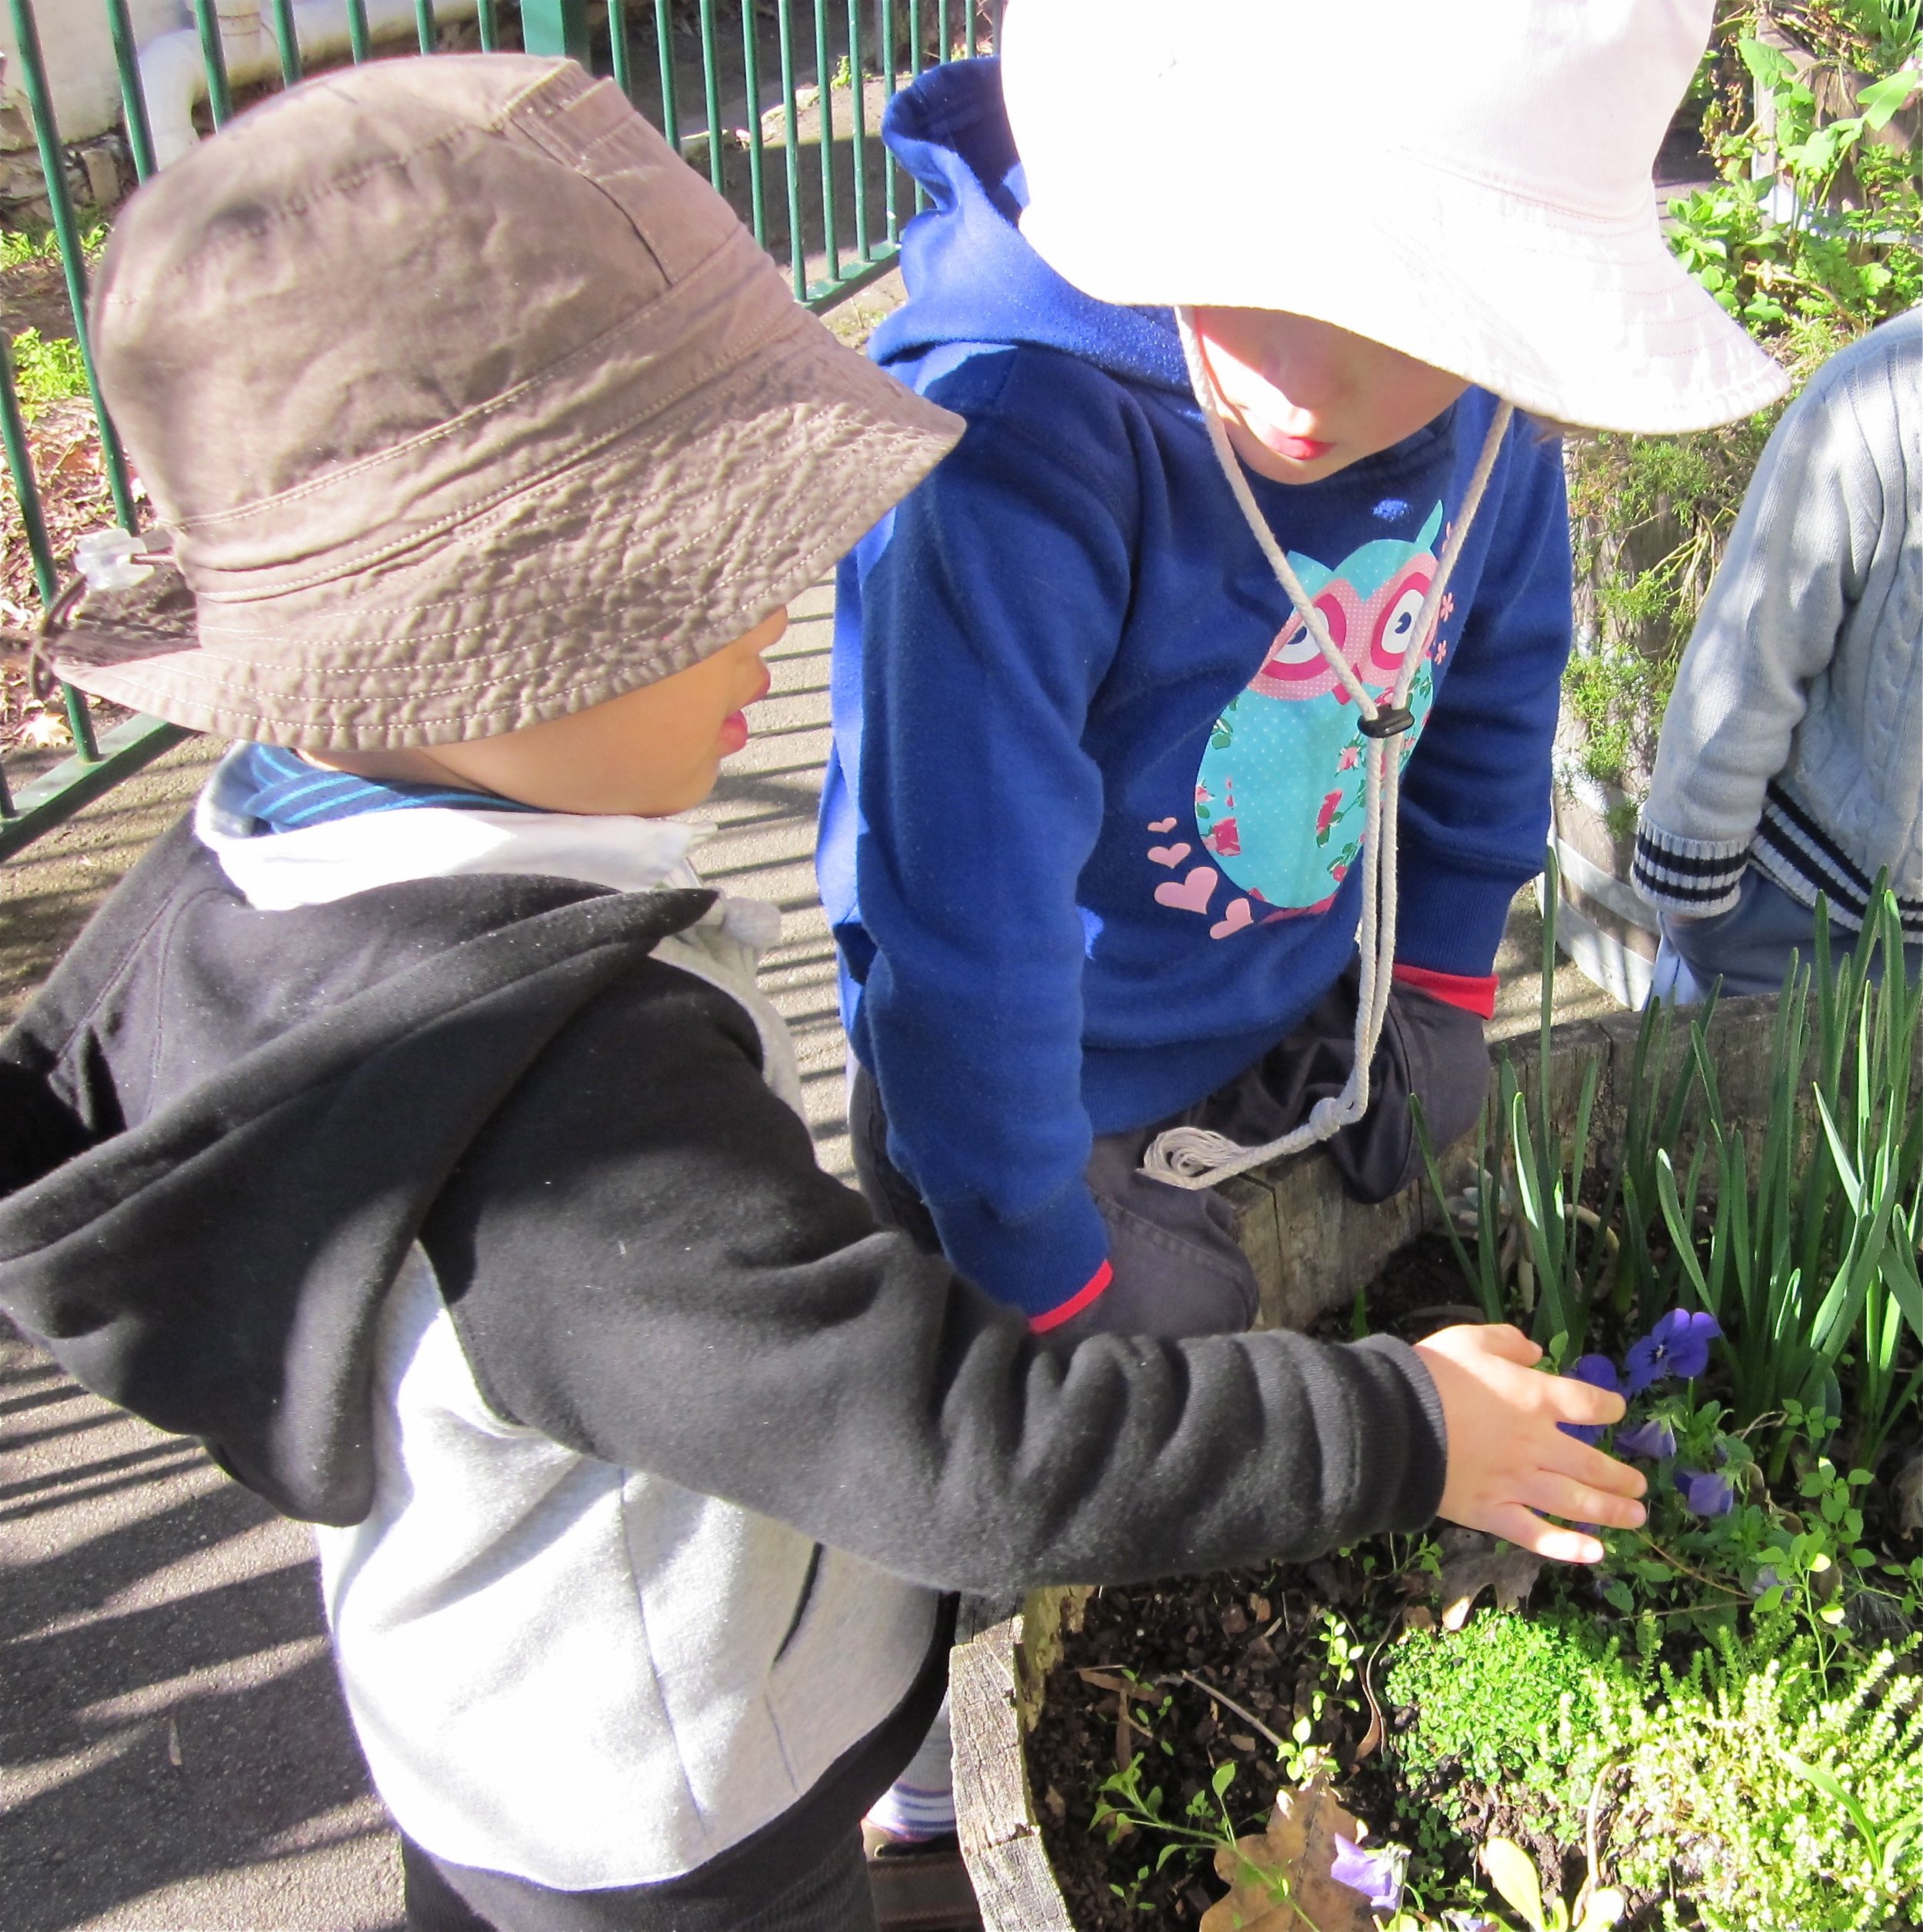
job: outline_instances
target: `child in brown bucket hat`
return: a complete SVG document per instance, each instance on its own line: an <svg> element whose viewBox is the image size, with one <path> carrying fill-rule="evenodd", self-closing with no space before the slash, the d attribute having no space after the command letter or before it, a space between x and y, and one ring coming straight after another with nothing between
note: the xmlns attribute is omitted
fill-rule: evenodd
<svg viewBox="0 0 1923 1932"><path fill-rule="evenodd" d="M240 738L196 808L128 877L0 1050L0 1305L88 1385L166 1428L202 1436L237 1478L318 1530L327 1610L353 1721L403 1838L410 1925L505 1932L844 1932L872 1924L857 1821L913 1753L942 1694L955 1591L1148 1577L1309 1553L1368 1532L1532 1505L1588 1521L1631 1522L1633 1477L1555 1428L1621 1414L1605 1392L1379 1337L1342 1347L1285 1333L1165 1342L1101 1337L1056 1353L816 1169L787 1041L752 976L767 911L698 889L678 823L739 739L784 604L940 458L956 426L829 339L717 199L612 89L568 64L493 56L385 63L302 87L244 116L135 198L108 252L96 316L104 380L172 555L143 585L91 593L50 651L65 675L126 702ZM1463 1418L1495 1401L1511 1424L1495 1448Z"/></svg>

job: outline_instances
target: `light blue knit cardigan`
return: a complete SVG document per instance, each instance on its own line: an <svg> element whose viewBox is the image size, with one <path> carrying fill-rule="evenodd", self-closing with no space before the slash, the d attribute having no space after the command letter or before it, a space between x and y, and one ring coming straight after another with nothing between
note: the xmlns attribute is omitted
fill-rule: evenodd
<svg viewBox="0 0 1923 1932"><path fill-rule="evenodd" d="M1923 307L1885 323L1831 360L1787 412L1768 443L1679 669L1638 833L1634 881L1645 898L1666 910L1707 917L1735 905L1745 868L1752 864L1805 904L1823 892L1839 925L1858 927L1875 876L1885 869L1901 903L1906 938L1923 940Z"/></svg>

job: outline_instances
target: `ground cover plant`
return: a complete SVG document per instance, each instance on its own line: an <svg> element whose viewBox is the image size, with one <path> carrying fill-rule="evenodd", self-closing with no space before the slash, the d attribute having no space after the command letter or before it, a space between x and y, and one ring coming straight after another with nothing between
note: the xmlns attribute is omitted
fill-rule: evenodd
<svg viewBox="0 0 1923 1932"><path fill-rule="evenodd" d="M1468 1531L1375 1541L1311 1564L1095 1594L1068 1637L1030 1747L1030 1773L1051 1857L1078 1926L1202 1925L1207 1932L1465 1932L1471 1926L1808 1932L1914 1926L1923 1919L1923 1114L1918 1073L1921 990L1878 968L1901 953L1895 902L1885 894L1858 954L1798 968L1770 1017L1768 1074L1741 1118L1725 1101L1713 1013L1647 1012L1618 1094L1591 1068L1563 1104L1548 1051L1530 1078L1502 1077L1471 1186L1450 1198L1445 1232L1342 1321L1419 1334L1461 1315L1435 1308L1438 1293L1531 1330L1558 1371L1621 1389L1629 1412L1599 1439L1648 1471L1650 1517L1640 1532L1605 1532L1608 1558L1595 1571L1562 1570Z"/></svg>

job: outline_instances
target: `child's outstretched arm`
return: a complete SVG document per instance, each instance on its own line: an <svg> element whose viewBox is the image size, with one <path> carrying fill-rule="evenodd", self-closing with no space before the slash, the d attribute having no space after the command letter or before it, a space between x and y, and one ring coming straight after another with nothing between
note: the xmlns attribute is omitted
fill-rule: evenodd
<svg viewBox="0 0 1923 1932"><path fill-rule="evenodd" d="M602 996L559 1032L449 1178L422 1234L475 1378L497 1414L586 1454L737 1502L921 1583L998 1592L1049 1581L1125 1581L1315 1553L1378 1531L1418 1529L1460 1491L1466 1519L1485 1521L1488 1501L1581 1511L1588 1521L1628 1521L1618 1496L1638 1480L1598 1456L1566 1461L1576 1480L1558 1489L1517 1475L1530 1457L1548 1467L1555 1417L1605 1415L1611 1398L1503 1362L1455 1367L1384 1336L1338 1346L1286 1331L1168 1341L1102 1334L1057 1353L901 1234L879 1233L861 1200L818 1170L807 1128L762 1081L753 1022L730 998L667 966L650 964ZM1509 1446L1461 1416L1456 1384L1469 1405L1513 1417Z"/></svg>
<svg viewBox="0 0 1923 1932"><path fill-rule="evenodd" d="M1641 1473L1566 1433L1560 1424L1605 1425L1620 1420L1626 1408L1621 1396L1575 1380L1537 1373L1543 1351L1518 1330L1505 1325L1457 1325L1415 1345L1436 1386L1447 1424L1448 1467L1438 1514L1451 1521L1491 1533L1553 1560L1582 1563L1599 1561L1604 1548L1593 1534L1545 1521L1550 1514L1585 1525L1638 1528L1645 1517L1638 1498L1647 1487Z"/></svg>

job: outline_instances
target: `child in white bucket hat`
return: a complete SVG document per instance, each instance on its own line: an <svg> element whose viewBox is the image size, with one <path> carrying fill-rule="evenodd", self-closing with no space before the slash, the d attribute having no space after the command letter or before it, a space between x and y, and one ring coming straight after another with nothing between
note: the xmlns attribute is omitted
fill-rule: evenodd
<svg viewBox="0 0 1923 1932"><path fill-rule="evenodd" d="M1045 1331L1101 1325L1185 1332L1252 1319L1255 1284L1208 1184L1292 1148L1325 1139L1353 1192L1380 1198L1414 1178L1411 1091L1447 1139L1481 1106L1493 958L1513 893L1538 870L1548 817L1550 745L1570 631L1569 555L1558 448L1516 412L1618 430L1681 431L1745 414L1781 393L1781 373L1673 261L1658 232L1650 164L1707 36L1709 0L1495 0L1473 15L1407 0L1361 12L1279 0L1198 0L1188 6L1025 0L1008 15L1005 58L937 69L896 102L886 135L934 202L905 240L908 301L875 335L875 359L969 421L961 448L844 565L837 632L837 739L824 810L821 877L842 947L861 1159L874 1197Z"/></svg>
<svg viewBox="0 0 1923 1932"><path fill-rule="evenodd" d="M842 951L858 1161L872 1201L1050 1336L1236 1329L1255 1318L1258 1286L1215 1182L1290 1149L1325 1141L1351 1191L1380 1199L1416 1176L1412 1092L1441 1142L1468 1126L1484 1103L1493 958L1515 892L1538 870L1548 822L1551 742L1570 631L1570 563L1560 451L1542 418L1633 431L1690 429L1755 410L1781 391L1781 375L1671 259L1658 232L1651 162L1707 38L1710 0L1395 0L1365 8L1277 0L1015 0L1001 58L936 69L893 102L884 135L932 204L904 238L908 301L874 335L873 357L970 425L958 448L844 564L837 605L835 748L823 808L820 878ZM938 1740L877 1819L905 1836L939 1829L945 1803Z"/></svg>

